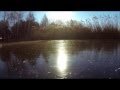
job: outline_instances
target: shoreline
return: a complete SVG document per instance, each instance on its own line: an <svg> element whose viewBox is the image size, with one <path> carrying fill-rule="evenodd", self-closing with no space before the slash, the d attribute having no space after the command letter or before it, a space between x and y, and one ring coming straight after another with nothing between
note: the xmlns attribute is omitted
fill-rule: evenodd
<svg viewBox="0 0 120 90"><path fill-rule="evenodd" d="M35 42L36 43L37 42L46 41L59 40L71 40L75 41L73 40L77 41L75 40L88 41L106 41L110 42L111 41L115 41L120 42L120 39L41 39L37 40L26 40L12 41L0 41L0 47L1 49L3 43L4 45L7 44L14 44L18 43L16 44L27 43L31 43Z"/></svg>

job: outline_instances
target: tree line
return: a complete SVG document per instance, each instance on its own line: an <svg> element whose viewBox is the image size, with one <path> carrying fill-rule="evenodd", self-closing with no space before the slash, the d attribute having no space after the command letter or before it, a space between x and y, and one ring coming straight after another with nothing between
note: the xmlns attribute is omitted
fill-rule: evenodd
<svg viewBox="0 0 120 90"><path fill-rule="evenodd" d="M85 21L81 21L71 20L65 23L59 20L57 21L50 22L46 15L44 15L41 21L42 22L37 22L33 12L32 11L28 12L20 11L1 11L0 14L1 19L0 20L0 37L1 37L3 41L11 41L31 40L48 39L118 39L120 38L119 25L119 18L118 16L112 17L108 16L104 16L99 18L95 16L91 19L93 20L88 19Z"/></svg>
<svg viewBox="0 0 120 90"><path fill-rule="evenodd" d="M0 18L1 16L0 25L0 38L1 36L3 40L13 40L24 39L28 39L32 36L32 32L36 31L34 30L39 30L41 27L41 29L45 27L48 22L47 16L45 14L43 18L43 19L40 24L35 19L34 14L33 12L29 12L15 11L3 11L5 12L0 12Z"/></svg>

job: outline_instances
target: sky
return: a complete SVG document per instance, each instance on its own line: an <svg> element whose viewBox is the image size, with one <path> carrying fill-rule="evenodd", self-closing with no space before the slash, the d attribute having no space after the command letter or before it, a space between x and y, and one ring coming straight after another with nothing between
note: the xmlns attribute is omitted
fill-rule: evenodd
<svg viewBox="0 0 120 90"><path fill-rule="evenodd" d="M80 20L84 21L89 18L89 19L93 17L93 16L97 16L110 15L111 16L120 15L120 11L35 11L34 14L37 21L40 22L44 15L45 13L50 21L60 20L64 22L65 21L67 21L73 19L73 20L82 21Z"/></svg>
<svg viewBox="0 0 120 90"><path fill-rule="evenodd" d="M94 16L95 16L99 17L98 16L108 15L112 16L116 15L120 15L120 11L31 11L33 12L36 19L36 21L40 23L42 18L44 18L42 17L46 14L49 20L49 21L53 21L60 20L64 22L68 21L72 19L74 20L81 21L82 20L83 21L87 21L85 20L89 18L90 19ZM24 11L27 12L29 11Z"/></svg>

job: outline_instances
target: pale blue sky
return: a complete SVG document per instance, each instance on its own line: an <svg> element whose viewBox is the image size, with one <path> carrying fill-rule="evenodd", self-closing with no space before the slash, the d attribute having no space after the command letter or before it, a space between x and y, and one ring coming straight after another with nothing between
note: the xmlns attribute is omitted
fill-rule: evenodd
<svg viewBox="0 0 120 90"><path fill-rule="evenodd" d="M73 17L71 17L73 20L81 21L82 19L84 21L89 18L89 19L92 18L93 16L103 16L103 15L110 15L110 16L114 16L114 15L120 15L120 11L69 11L73 13ZM45 13L49 17L48 14L49 12L51 12L51 11L33 11L37 22L38 21L40 23L40 22L43 17ZM65 18L64 15L62 15L62 12L61 15ZM26 13L27 11L25 11ZM55 13L56 11L54 11ZM66 11L63 11L66 12ZM55 15L54 16L55 17ZM58 11L57 12L58 12ZM60 11L59 11L60 12ZM68 15L69 16L69 15ZM50 18L49 19L50 19Z"/></svg>
<svg viewBox="0 0 120 90"><path fill-rule="evenodd" d="M112 16L116 15L120 15L120 11L71 11L74 13L74 17L73 15L72 19L80 21L81 20L85 21L83 20L90 18L94 16L99 16L108 15ZM37 21L40 22L40 21L43 17L44 14L49 15L46 13L51 11L35 11L34 14ZM61 14L62 14L62 13L61 12Z"/></svg>

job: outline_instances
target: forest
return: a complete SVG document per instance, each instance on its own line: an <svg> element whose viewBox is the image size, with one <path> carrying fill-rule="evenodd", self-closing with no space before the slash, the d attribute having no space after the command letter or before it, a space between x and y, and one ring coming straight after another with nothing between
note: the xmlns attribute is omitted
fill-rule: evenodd
<svg viewBox="0 0 120 90"><path fill-rule="evenodd" d="M0 14L0 42L10 42L19 41L44 40L70 40L93 39L120 39L119 20L119 15L117 15L113 17L109 16L110 15L104 16L104 15L99 17L95 16L94 15L92 19L86 19L85 21L81 21L71 20L64 23L61 21L60 20L54 21L51 22L47 16L48 15L45 15L43 16L41 21L39 23L36 19L33 12L31 11L27 12L21 11L1 11Z"/></svg>

